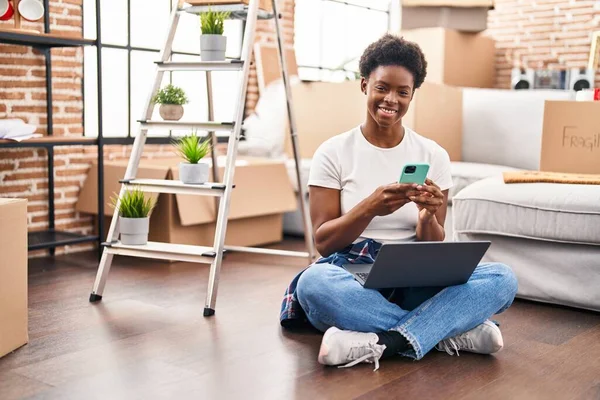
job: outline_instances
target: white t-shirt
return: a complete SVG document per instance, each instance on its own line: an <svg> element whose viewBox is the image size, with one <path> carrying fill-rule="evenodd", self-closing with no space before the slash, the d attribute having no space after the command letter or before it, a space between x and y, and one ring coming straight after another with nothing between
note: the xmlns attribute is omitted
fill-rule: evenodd
<svg viewBox="0 0 600 400"><path fill-rule="evenodd" d="M380 186L398 182L404 165L408 163L428 163L430 167L428 177L444 191L453 185L450 168L450 160L447 152L435 142L420 135L405 127L405 135L400 144L392 148L380 148L373 145L363 136L360 126L329 139L318 148L312 159L308 185L340 190L342 216L370 195ZM414 203L410 202L391 214L384 216L376 216L357 240L369 238L384 243L416 240L416 227L418 220L418 209Z"/></svg>

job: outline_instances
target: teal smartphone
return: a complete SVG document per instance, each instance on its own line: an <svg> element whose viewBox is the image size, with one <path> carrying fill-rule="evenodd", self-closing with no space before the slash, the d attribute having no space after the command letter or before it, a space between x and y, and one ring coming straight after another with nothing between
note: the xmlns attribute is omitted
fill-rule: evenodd
<svg viewBox="0 0 600 400"><path fill-rule="evenodd" d="M430 166L427 164L412 164L407 164L403 167L399 183L414 183L418 184L423 185L426 179Z"/></svg>

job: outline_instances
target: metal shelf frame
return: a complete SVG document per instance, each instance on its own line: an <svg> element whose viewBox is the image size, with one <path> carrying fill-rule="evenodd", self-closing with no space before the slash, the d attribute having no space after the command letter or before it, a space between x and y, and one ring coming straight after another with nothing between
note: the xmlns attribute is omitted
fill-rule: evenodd
<svg viewBox="0 0 600 400"><path fill-rule="evenodd" d="M47 153L48 187L48 230L28 233L28 251L47 249L54 256L56 247L89 242L97 242L99 255L102 251L102 238L104 234L104 224L103 155L103 149L104 141L102 133L102 74L101 69L102 63L101 20L101 0L95 0L96 16L96 39L72 38L50 33L49 0L43 0L45 10L44 17L44 34L39 34L11 31L0 31L0 43L35 47L45 56L46 78L46 97L47 137L20 142L0 140L0 149L29 147L30 148L44 148ZM52 58L50 49L60 47L74 47L95 45L97 50L97 59L98 117L98 137L92 139L83 137L79 139L70 137L61 138L53 136ZM83 145L96 145L98 150L98 235L84 235L72 232L57 231L55 225L54 172L54 147L61 146L81 146Z"/></svg>

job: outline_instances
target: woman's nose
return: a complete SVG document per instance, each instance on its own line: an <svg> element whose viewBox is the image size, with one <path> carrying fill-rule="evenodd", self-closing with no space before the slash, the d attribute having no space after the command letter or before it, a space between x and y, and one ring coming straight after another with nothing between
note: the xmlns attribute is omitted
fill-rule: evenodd
<svg viewBox="0 0 600 400"><path fill-rule="evenodd" d="M384 97L384 101L386 101L390 103L394 103L397 102L397 97L395 93L394 92L390 92Z"/></svg>

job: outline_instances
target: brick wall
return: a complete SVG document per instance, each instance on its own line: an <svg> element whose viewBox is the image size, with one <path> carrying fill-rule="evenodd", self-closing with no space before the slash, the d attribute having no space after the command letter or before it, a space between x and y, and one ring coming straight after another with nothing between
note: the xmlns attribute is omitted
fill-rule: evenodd
<svg viewBox="0 0 600 400"><path fill-rule="evenodd" d="M511 67L521 65L534 68L557 68L586 67L590 51L591 33L600 30L600 1L594 0L495 0L496 8L489 13L487 33L496 40L497 84L498 88L510 88ZM600 72L596 73L596 85L600 85Z"/></svg>
<svg viewBox="0 0 600 400"><path fill-rule="evenodd" d="M0 45L0 118L20 118L39 127L37 133L46 133L45 57L29 47ZM28 213L28 224L31 231L43 230L48 228L48 192L46 154L45 150L25 149L0 149L0 196L25 198L29 200ZM93 231L93 218L75 212L74 208L80 188L86 176L91 162L97 158L97 151L95 147L72 146L55 148L55 184L56 228L89 234ZM54 134L81 136L83 132L82 68L83 52L80 48L52 49ZM82 35L82 0L52 0L50 4L51 32ZM284 16L285 42L293 47L293 20L294 0L280 0L280 11ZM256 41L275 41L274 21L259 21ZM131 146L106 146L104 150L105 160L128 159ZM247 112L252 111L258 99L256 69L252 67L248 91ZM173 156L170 146L146 146L144 158ZM90 244L57 248L57 254L91 248ZM43 31L43 24L23 22L24 27ZM31 256L45 255L46 251L30 252ZM0 27L11 27L11 22L0 22Z"/></svg>

